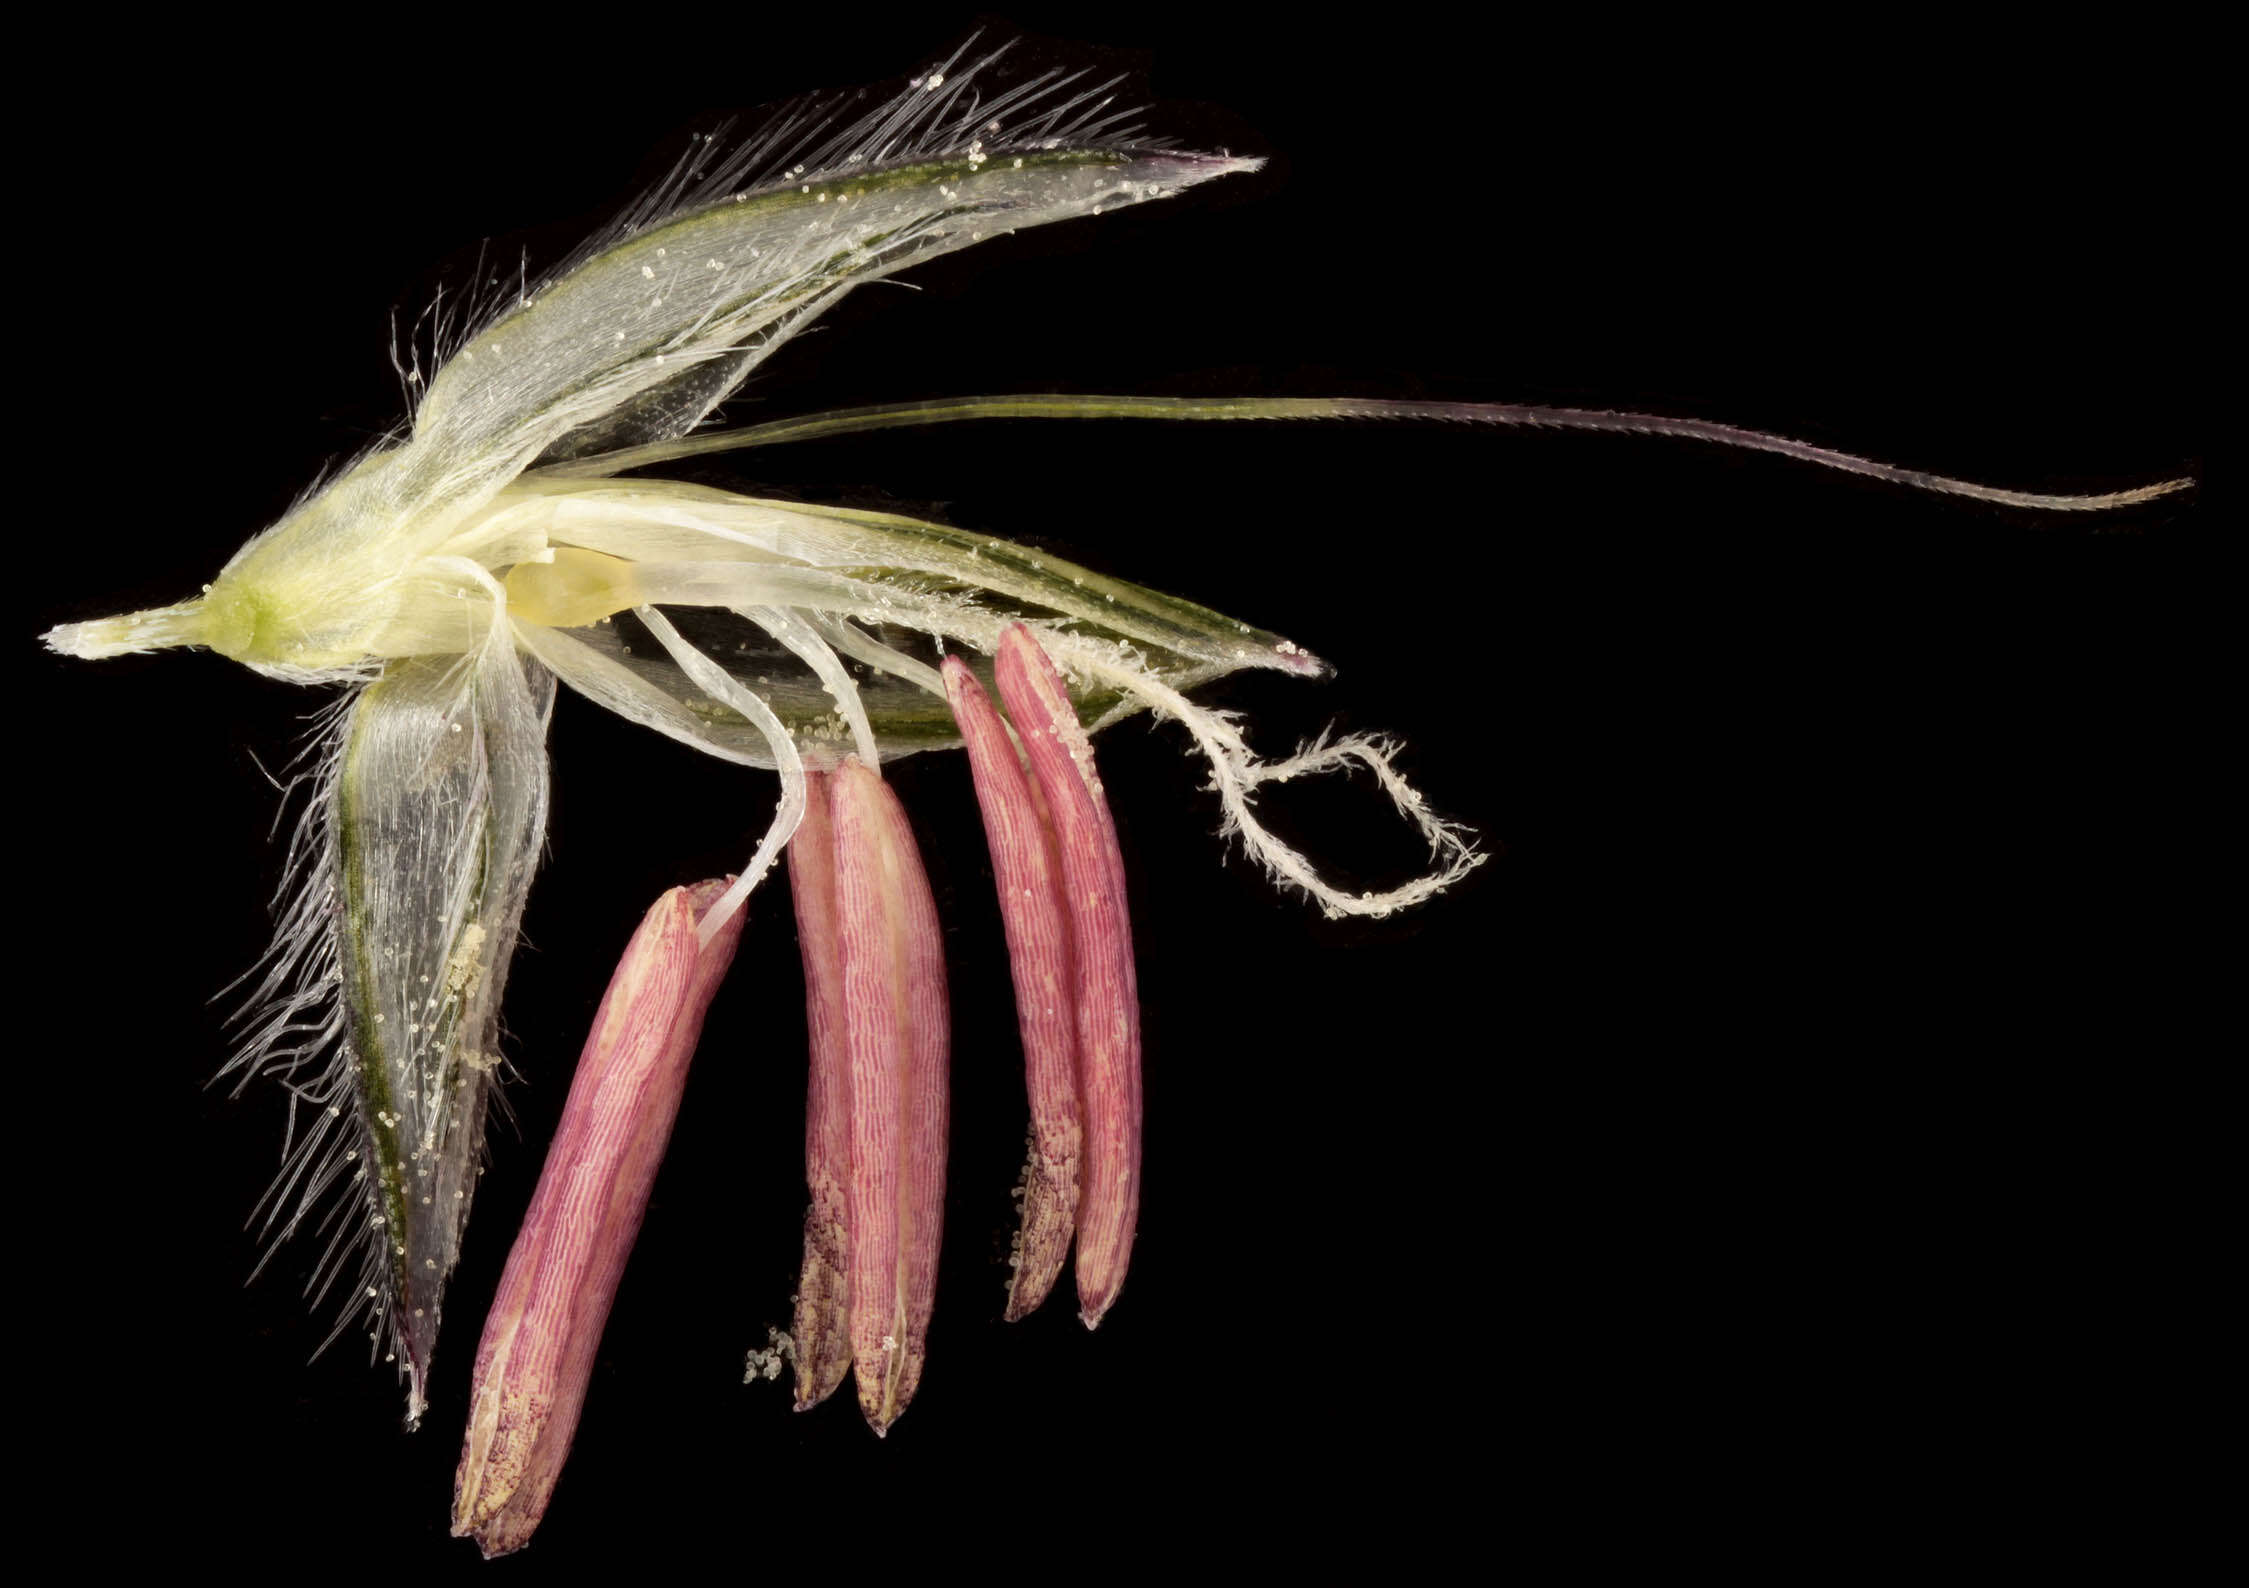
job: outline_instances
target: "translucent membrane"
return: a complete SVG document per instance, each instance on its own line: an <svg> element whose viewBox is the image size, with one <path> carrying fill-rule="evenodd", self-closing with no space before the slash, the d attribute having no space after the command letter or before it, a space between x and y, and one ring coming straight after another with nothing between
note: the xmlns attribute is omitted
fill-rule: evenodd
<svg viewBox="0 0 2249 1588"><path fill-rule="evenodd" d="M354 1129L324 1147L306 1188L347 1172L364 1209L361 1219L339 1218L321 1283L348 1273L348 1231L362 1234L359 1290L383 1316L375 1334L388 1342L406 1378L408 1423L420 1419L451 1274L476 1185L487 1108L498 1068L498 1025L507 969L545 826L548 792L544 738L553 682L544 669L523 667L503 627L471 656L404 661L357 697L342 727L327 805L327 875L307 896L328 903L327 919L294 918L282 933L328 931L334 942L324 959L340 999L326 1082L311 1095L336 1120L348 1096ZM272 1068L280 1049L263 1029L253 1038L254 1062ZM304 1136L308 1151L326 1138L317 1129ZM290 1223L310 1210L302 1199Z"/></svg>

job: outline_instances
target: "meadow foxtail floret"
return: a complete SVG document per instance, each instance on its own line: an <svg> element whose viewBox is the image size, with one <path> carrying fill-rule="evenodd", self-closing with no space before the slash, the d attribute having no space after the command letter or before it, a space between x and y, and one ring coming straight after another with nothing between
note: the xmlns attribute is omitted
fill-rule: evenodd
<svg viewBox="0 0 2249 1588"><path fill-rule="evenodd" d="M232 1075L279 1077L291 1096L290 1145L262 1215L275 1236L298 1232L340 1197L310 1289L348 1288L406 1381L408 1420L417 1419L480 1162L507 970L547 822L546 730L557 684L702 753L778 775L774 814L735 880L693 892L693 935L722 961L746 898L787 853L804 962L812 1047L804 1256L794 1328L798 1406L817 1405L855 1367L862 1409L879 1432L905 1407L919 1378L935 1277L945 1154L945 988L930 890L884 763L967 744L999 887L1019 1007L1034 1142L1007 1315L1037 1307L1075 1240L1080 1314L1092 1325L1114 1301L1132 1247L1141 1165L1140 1036L1121 861L1088 736L1140 710L1179 724L1208 764L1225 831L1277 881L1332 915L1385 915L1457 884L1484 855L1400 776L1390 741L1351 734L1264 761L1234 716L1196 703L1192 690L1246 667L1317 678L1325 664L1278 634L1002 539L898 514L768 499L637 472L695 456L894 426L1007 418L1234 420L1413 419L1631 432L1697 439L2014 507L2079 511L2133 506L2192 483L2068 497L1974 485L1717 423L1595 410L1353 399L1022 395L880 405L692 434L771 354L857 285L1008 232L1172 195L1263 162L1147 139L1105 85L1054 70L995 87L1000 49L971 60L966 47L860 117L801 107L739 147L705 139L677 172L554 272L409 361L412 418L238 550L200 595L162 608L53 628L47 644L79 658L199 645L269 675L342 690L299 774L308 793L272 951L254 974ZM586 1333L550 1340L525 1312L562 1243L593 1241L605 1253L554 1295L586 1317L605 1309L622 1227L564 1220L543 1186L486 1333L459 1523L493 1547L545 1503L503 1472L554 1474L569 1428L559 1412L523 1448L504 1404L531 1365L582 1387ZM1257 816L1267 783L1355 767L1367 771L1429 844L1428 870L1382 891L1339 888ZM627 958L684 966L683 894L669 894ZM630 1176L652 1170L677 1093L630 1124ZM553 1162L587 1151L605 1096L574 1092ZM598 1024L579 1081L616 1061ZM668 1003L674 1036L700 1021L692 998Z"/></svg>

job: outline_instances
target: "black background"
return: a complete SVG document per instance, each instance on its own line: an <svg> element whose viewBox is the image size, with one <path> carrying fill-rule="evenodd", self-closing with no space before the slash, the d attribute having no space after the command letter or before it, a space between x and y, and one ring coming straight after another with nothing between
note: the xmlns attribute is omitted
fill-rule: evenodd
<svg viewBox="0 0 2249 1588"><path fill-rule="evenodd" d="M1097 1336L1058 1305L1013 1328L997 1321L1023 1114L1003 948L965 766L952 756L897 767L949 929L957 1118L943 1286L922 1395L883 1444L841 1402L802 1418L740 1365L788 1308L801 1209L802 997L785 892L758 899L607 1336L575 1455L523 1571L619 1563L1051 1572L1147 1557L1246 1570L1305 1552L1417 1573L1449 1550L1764 1556L1803 1534L1862 1558L1944 1530L2132 1551L2163 1415L2195 1396L2204 1286L2189 1229L2215 1178L2197 1134L2217 1053L2193 1013L2214 975L2216 745L2217 575L2201 494L2092 525L1963 505L1683 443L1425 428L1061 426L902 431L745 460L746 485L907 509L1028 540L1286 633L1339 668L1323 686L1258 675L1212 689L1276 753L1328 722L1398 731L1430 801L1484 832L1493 861L1457 892L1400 919L1328 923L1227 855L1179 730L1122 726L1101 747L1130 865L1148 1046L1148 1194L1130 1284ZM860 292L765 367L736 416L969 391L1356 393L1581 403L1728 419L2001 485L2102 489L2201 468L2211 313L2198 44L2160 19L2010 32L1935 13L1778 24L1535 16L1126 14L1023 7L1007 20L1145 74L1157 131L1274 160L1179 200L994 242ZM39 655L21 771L31 972L14 1308L47 1524L109 1558L395 1575L476 1565L444 1529L473 1343L593 1005L630 925L660 888L739 866L773 789L565 698L555 718L555 821L508 999L520 1130L497 1130L420 1433L399 1432L400 1391L297 1304L307 1247L244 1288L257 1243L240 1229L280 1146L279 1096L200 1091L224 1055L214 995L263 942L275 770L315 698L196 653L87 665ZM398 411L387 319L488 260L555 258L721 112L894 76L951 47L970 17L647 10L590 22L341 15L243 28L211 18L54 57L75 108L47 128L21 294L42 400L22 463L64 489L18 510L15 544L37 548L29 628L177 599ZM1404 875L1417 848L1363 785L1275 789L1274 826L1368 886Z"/></svg>

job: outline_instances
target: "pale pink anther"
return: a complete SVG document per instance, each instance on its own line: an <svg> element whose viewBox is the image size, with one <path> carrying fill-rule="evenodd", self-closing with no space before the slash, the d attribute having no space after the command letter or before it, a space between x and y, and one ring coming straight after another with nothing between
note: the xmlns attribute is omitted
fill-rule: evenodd
<svg viewBox="0 0 2249 1588"><path fill-rule="evenodd" d="M1077 970L1076 1014L1084 1143L1083 1187L1078 1214L1076 1271L1081 1317L1088 1328L1097 1327L1125 1278L1137 1221L1143 1120L1139 1011L1121 848L1093 762L1091 747L1059 673L1027 626L1016 624L1004 631L997 655L996 680L1044 798L1057 842Z"/></svg>
<svg viewBox="0 0 2249 1588"><path fill-rule="evenodd" d="M788 849L789 871L805 976L810 1055L806 1126L806 1179L809 1192L802 1261L793 1326L797 1410L807 1410L823 1401L841 1382L851 1365L848 1183L850 1178L851 1085L840 932L837 915L834 836L829 775L808 771L807 807Z"/></svg>
<svg viewBox="0 0 2249 1588"><path fill-rule="evenodd" d="M942 668L948 697L966 747L993 864L1015 991L1033 1135L1006 1312L1008 1322L1024 1318L1044 1301L1069 1254L1079 1204L1082 1133L1078 1095L1077 976L1060 856L1044 800L985 692L960 657L948 655Z"/></svg>
<svg viewBox="0 0 2249 1588"><path fill-rule="evenodd" d="M668 891L652 906L630 942L596 1013L539 1183L505 1270L476 1355L466 1442L457 1474L452 1533L474 1536L487 1558L518 1550L529 1540L544 1514L569 1450L606 1320L673 1126L705 1012L735 952L743 921L738 912L700 947L696 923L728 886L716 880Z"/></svg>
<svg viewBox="0 0 2249 1588"><path fill-rule="evenodd" d="M941 932L932 896L903 807L875 770L848 756L831 779L839 925L851 1084L849 1212L852 1349L860 1409L880 1435L912 1399L922 1370L941 1239L948 1113L949 1028Z"/></svg>

